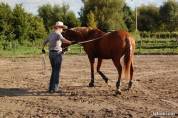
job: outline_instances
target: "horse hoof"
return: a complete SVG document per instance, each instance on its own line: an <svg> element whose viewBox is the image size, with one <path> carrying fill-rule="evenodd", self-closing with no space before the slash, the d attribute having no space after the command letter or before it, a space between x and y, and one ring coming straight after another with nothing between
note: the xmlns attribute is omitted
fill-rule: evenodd
<svg viewBox="0 0 178 118"><path fill-rule="evenodd" d="M110 87L111 89L111 85L107 85L109 89Z"/></svg>
<svg viewBox="0 0 178 118"><path fill-rule="evenodd" d="M128 88L125 89L126 92L127 90L127 92L131 90L132 89L128 87Z"/></svg>
<svg viewBox="0 0 178 118"><path fill-rule="evenodd" d="M128 86L126 89L126 91L129 91L131 88L131 86Z"/></svg>
<svg viewBox="0 0 178 118"><path fill-rule="evenodd" d="M108 82L107 85L110 89L111 87L111 86Z"/></svg>
<svg viewBox="0 0 178 118"><path fill-rule="evenodd" d="M108 83L108 78L105 78L105 83Z"/></svg>
<svg viewBox="0 0 178 118"><path fill-rule="evenodd" d="M121 95L121 91L119 90L115 91L115 92L114 96Z"/></svg>
<svg viewBox="0 0 178 118"><path fill-rule="evenodd" d="M132 86L132 82L129 82L127 90L130 90Z"/></svg>
<svg viewBox="0 0 178 118"><path fill-rule="evenodd" d="M89 87L94 87L94 83L89 83Z"/></svg>

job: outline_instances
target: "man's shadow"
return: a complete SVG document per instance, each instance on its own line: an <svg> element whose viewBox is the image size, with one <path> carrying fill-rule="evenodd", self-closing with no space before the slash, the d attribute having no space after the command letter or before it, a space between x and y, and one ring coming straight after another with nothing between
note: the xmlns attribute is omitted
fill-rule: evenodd
<svg viewBox="0 0 178 118"><path fill-rule="evenodd" d="M28 89L18 88L0 88L0 97L7 96L23 96L28 94Z"/></svg>
<svg viewBox="0 0 178 118"><path fill-rule="evenodd" d="M65 86L62 90L55 93L50 93L46 90L31 90L27 88L0 88L0 97L4 97L7 96L11 97L16 96L111 96L113 95L111 91L109 93L109 91L105 93L103 93L101 92L100 94L88 92L87 90L79 90L79 88L85 87L89 89L91 89L90 87L84 86L71 86L70 89L65 88ZM72 87L73 89L72 91L71 89Z"/></svg>

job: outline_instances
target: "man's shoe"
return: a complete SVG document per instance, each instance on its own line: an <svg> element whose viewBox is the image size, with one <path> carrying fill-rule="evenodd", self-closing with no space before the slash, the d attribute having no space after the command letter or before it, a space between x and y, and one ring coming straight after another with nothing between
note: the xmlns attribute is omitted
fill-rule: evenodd
<svg viewBox="0 0 178 118"><path fill-rule="evenodd" d="M59 89L59 88L58 84L55 84L55 89L53 90L58 91Z"/></svg>
<svg viewBox="0 0 178 118"><path fill-rule="evenodd" d="M48 90L49 93L54 93L56 91L54 90Z"/></svg>

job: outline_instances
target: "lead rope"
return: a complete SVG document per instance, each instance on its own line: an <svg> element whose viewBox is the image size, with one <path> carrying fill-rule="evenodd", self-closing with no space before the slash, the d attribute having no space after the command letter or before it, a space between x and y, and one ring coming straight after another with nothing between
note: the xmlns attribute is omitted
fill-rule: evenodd
<svg viewBox="0 0 178 118"><path fill-rule="evenodd" d="M91 42L98 40L106 35L110 33L109 31L107 34L106 32L103 36L89 40L85 41L78 42L74 44L72 44L62 49L64 50L68 48L69 46L77 44L83 44Z"/></svg>
<svg viewBox="0 0 178 118"><path fill-rule="evenodd" d="M90 42L92 42L101 38L103 37L98 37L100 38L97 38L85 41L78 42L77 44L82 44Z"/></svg>
<svg viewBox="0 0 178 118"><path fill-rule="evenodd" d="M85 41L78 42L74 44L72 44L62 49L64 50L68 48L69 46L77 44L83 44L87 43L92 42L99 39L103 37L104 36L93 39Z"/></svg>
<svg viewBox="0 0 178 118"><path fill-rule="evenodd" d="M105 33L103 36L89 40L85 41L77 42L77 44L82 44L95 41L95 40L99 40L100 39L106 35L110 33L109 31L109 33Z"/></svg>
<svg viewBox="0 0 178 118"><path fill-rule="evenodd" d="M42 74L45 75L46 67L46 65L45 54L42 54Z"/></svg>

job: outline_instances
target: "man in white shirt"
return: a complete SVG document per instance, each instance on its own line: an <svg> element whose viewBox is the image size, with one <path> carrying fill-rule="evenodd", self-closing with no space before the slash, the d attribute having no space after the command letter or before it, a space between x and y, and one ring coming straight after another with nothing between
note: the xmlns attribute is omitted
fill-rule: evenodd
<svg viewBox="0 0 178 118"><path fill-rule="evenodd" d="M62 57L62 46L61 48L62 43L72 44L72 42L64 38L61 33L62 33L63 29L67 27L67 26L64 25L63 22L59 21L53 26L53 32L49 34L48 38L44 41L42 49L42 53L46 53L45 52L44 48L47 43L50 45L48 45L49 53L49 57L52 69L52 70L49 86L48 91L51 93L58 91L59 85L60 73L61 69Z"/></svg>

